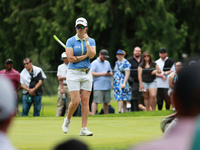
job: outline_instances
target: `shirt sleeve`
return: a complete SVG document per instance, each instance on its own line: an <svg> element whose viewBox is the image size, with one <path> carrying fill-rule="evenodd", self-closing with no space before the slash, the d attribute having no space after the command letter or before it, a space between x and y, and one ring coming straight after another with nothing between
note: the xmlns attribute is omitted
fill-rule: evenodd
<svg viewBox="0 0 200 150"><path fill-rule="evenodd" d="M58 66L57 71L57 76L61 75L60 68L60 66Z"/></svg>
<svg viewBox="0 0 200 150"><path fill-rule="evenodd" d="M111 66L109 62L109 68L110 72L113 72Z"/></svg>
<svg viewBox="0 0 200 150"><path fill-rule="evenodd" d="M17 82L20 83L20 73L18 73L17 78Z"/></svg>
<svg viewBox="0 0 200 150"><path fill-rule="evenodd" d="M170 70L173 71L175 71L175 64L173 64Z"/></svg>
<svg viewBox="0 0 200 150"><path fill-rule="evenodd" d="M43 79L41 71L39 74L38 72L37 78L39 82L39 80L43 80Z"/></svg>
<svg viewBox="0 0 200 150"><path fill-rule="evenodd" d="M68 39L66 43L66 48L73 48L72 43L70 39Z"/></svg>
<svg viewBox="0 0 200 150"><path fill-rule="evenodd" d="M91 65L91 72L96 72L96 67L95 62L92 62Z"/></svg>
<svg viewBox="0 0 200 150"><path fill-rule="evenodd" d="M124 67L125 72L126 71L131 69L131 64L126 60L123 67Z"/></svg>
<svg viewBox="0 0 200 150"><path fill-rule="evenodd" d="M91 39L89 43L90 43L90 46L95 47L96 47L96 44L94 39Z"/></svg>

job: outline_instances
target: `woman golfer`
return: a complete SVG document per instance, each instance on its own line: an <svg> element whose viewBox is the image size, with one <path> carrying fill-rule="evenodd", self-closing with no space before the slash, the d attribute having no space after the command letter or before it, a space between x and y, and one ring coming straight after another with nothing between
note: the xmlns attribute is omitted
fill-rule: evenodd
<svg viewBox="0 0 200 150"><path fill-rule="evenodd" d="M81 17L76 20L75 25L76 31L76 35L68 39L66 43L66 53L68 57L69 62L67 76L66 76L68 88L69 88L71 99L72 102L69 104L69 108L67 116L64 120L62 127L63 132L66 133L68 132L71 119L72 116L81 101L82 107L81 111L82 117L82 127L80 133L81 136L91 136L94 134L86 128L89 112L89 98L91 93L92 85L92 77L90 69L90 59L92 59L96 54L96 47L95 40L89 37L87 33L88 28L88 24L86 19Z"/></svg>

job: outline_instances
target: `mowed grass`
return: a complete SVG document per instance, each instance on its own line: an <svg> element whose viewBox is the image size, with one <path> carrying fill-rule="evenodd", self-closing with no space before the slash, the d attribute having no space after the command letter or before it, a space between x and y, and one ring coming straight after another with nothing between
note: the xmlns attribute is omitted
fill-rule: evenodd
<svg viewBox="0 0 200 150"><path fill-rule="evenodd" d="M84 137L78 136L81 128L81 117L73 117L71 121L69 133L65 134L62 132L61 127L64 117L55 117L56 106L57 96L52 97L43 97L43 113L42 117L32 117L32 111L29 117L16 117L13 122L13 123L9 132L9 136L12 142L18 149L23 150L50 150L59 143L73 138L78 139L88 144L91 150L92 149L98 150L103 149L109 150L118 149L126 149L132 145L157 138L162 136L162 133L160 129L160 122L163 117L173 112L167 111L141 112L136 112L117 114L101 115L89 116L88 123L88 128L95 134L90 137ZM111 105L117 109L117 102L112 100ZM99 112L100 110L102 105L99 105ZM19 107L21 110L21 105Z"/></svg>

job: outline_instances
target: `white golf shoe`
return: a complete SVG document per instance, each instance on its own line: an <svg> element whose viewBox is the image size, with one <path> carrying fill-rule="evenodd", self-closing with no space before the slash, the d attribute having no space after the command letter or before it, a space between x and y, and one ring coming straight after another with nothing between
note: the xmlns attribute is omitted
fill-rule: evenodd
<svg viewBox="0 0 200 150"><path fill-rule="evenodd" d="M64 120L62 127L62 129L65 134L68 133L69 130L70 120L67 119L67 116Z"/></svg>
<svg viewBox="0 0 200 150"><path fill-rule="evenodd" d="M93 132L91 132L85 127L83 128L81 128L80 135L81 136L93 136Z"/></svg>

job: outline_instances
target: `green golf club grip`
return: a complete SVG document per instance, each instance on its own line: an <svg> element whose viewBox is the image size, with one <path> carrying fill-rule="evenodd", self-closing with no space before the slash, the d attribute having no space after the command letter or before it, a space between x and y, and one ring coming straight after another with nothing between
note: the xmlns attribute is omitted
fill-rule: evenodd
<svg viewBox="0 0 200 150"><path fill-rule="evenodd" d="M56 41L60 41L59 40L56 35L53 35L53 37Z"/></svg>

